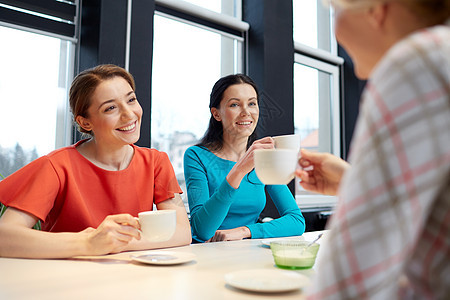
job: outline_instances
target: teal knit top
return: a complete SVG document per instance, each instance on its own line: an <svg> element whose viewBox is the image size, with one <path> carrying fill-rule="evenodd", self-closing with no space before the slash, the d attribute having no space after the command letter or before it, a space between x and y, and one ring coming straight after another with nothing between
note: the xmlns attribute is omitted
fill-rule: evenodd
<svg viewBox="0 0 450 300"><path fill-rule="evenodd" d="M302 235L305 229L305 220L290 191L286 185L264 185L258 178L254 170L245 176L241 182L239 188L235 189L227 183L226 177L236 162L231 161L220 158L204 147L198 146L192 146L185 151L184 158L184 169L190 213L190 218L193 238L198 241L203 242L214 236L216 230L231 229L238 227L245 226L250 229L252 238L263 238ZM278 210L280 217L269 222L263 223L257 223L260 214L265 207L266 201L266 189Z"/></svg>

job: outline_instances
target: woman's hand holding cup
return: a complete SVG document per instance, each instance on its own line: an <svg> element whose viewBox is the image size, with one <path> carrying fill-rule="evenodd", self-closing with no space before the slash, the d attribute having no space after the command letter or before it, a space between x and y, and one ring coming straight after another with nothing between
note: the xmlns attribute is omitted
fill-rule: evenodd
<svg viewBox="0 0 450 300"><path fill-rule="evenodd" d="M140 225L140 231L143 238L150 242L163 242L168 240L172 237L175 232L176 228L176 210L156 210L154 211L149 211L141 212L137 215L140 217L134 219L137 219Z"/></svg>
<svg viewBox="0 0 450 300"><path fill-rule="evenodd" d="M281 184L287 184L295 177L294 173L297 165L297 161L300 144L300 135L285 135L281 136L277 136L272 138L274 141L275 149L255 150L255 170L258 177L264 184L276 185Z"/></svg>
<svg viewBox="0 0 450 300"><path fill-rule="evenodd" d="M299 164L302 169L297 169L296 174L301 180L300 185L306 190L327 195L335 195L337 194L341 179L346 170L351 167L348 163L340 158L329 153L321 153L313 152L302 149Z"/></svg>
<svg viewBox="0 0 450 300"><path fill-rule="evenodd" d="M250 172L255 168L254 152L263 149L274 149L274 140L270 137L265 137L254 142L245 153L243 157L237 161L235 165L227 176L226 178L228 182L232 187L236 189L238 188L243 177Z"/></svg>
<svg viewBox="0 0 450 300"><path fill-rule="evenodd" d="M90 227L80 232L82 234L86 234L86 251L87 255L101 255L123 251L133 238L140 239L139 224L130 214L119 214L117 215L113 215L107 216L99 226L95 229Z"/></svg>

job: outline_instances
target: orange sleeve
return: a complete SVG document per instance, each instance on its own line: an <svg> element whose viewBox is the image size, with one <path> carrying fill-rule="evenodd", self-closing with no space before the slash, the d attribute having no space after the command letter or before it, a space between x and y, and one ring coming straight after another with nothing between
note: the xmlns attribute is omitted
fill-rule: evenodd
<svg viewBox="0 0 450 300"><path fill-rule="evenodd" d="M154 203L157 204L168 199L173 198L175 193L183 193L179 185L172 166L170 161L166 153L162 152L158 152L155 159L154 172L154 184L155 188L154 193Z"/></svg>
<svg viewBox="0 0 450 300"><path fill-rule="evenodd" d="M52 165L47 156L43 156L30 163L4 179L0 183L0 201L5 205L19 209L29 213L37 217L43 222L53 206L60 187L59 179Z"/></svg>

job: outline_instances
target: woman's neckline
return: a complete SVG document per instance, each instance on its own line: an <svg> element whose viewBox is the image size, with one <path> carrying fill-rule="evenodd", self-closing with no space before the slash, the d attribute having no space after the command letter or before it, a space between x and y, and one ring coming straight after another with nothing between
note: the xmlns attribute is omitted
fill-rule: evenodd
<svg viewBox="0 0 450 300"><path fill-rule="evenodd" d="M217 158L226 162L233 163L234 165L237 161L232 160L221 157L214 152L210 149L204 146L198 146L204 149L208 152L213 155Z"/></svg>
<svg viewBox="0 0 450 300"><path fill-rule="evenodd" d="M118 170L113 170L105 168L100 165L97 164L87 157L82 154L77 148L82 144L88 141L90 139L84 139L79 141L78 141L73 147L76 152L82 159L86 161L91 165L103 171L108 172L120 172L125 171L130 167L133 162L135 155L136 149L134 145L133 144L129 144L130 147L131 145L132 151L131 158L128 164L125 168Z"/></svg>

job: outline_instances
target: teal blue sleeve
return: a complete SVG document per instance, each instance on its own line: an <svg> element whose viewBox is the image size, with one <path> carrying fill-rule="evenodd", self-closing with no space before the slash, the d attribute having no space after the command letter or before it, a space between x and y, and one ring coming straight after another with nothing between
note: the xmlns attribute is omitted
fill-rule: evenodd
<svg viewBox="0 0 450 300"><path fill-rule="evenodd" d="M210 197L209 188L206 173L206 168L203 164L201 159L196 152L190 148L185 152L184 159L184 172L186 183L190 212L190 218L193 235L205 241L211 238L223 222L228 213L234 195L236 190L228 184L225 178L222 183Z"/></svg>
<svg viewBox="0 0 450 300"><path fill-rule="evenodd" d="M269 222L263 223L259 223L247 225L252 234L252 238L263 238L287 236L302 235L305 230L305 220L292 194L286 185L267 185L266 188L274 203L280 215L280 217Z"/></svg>

